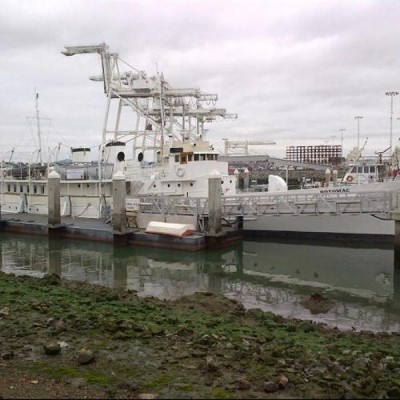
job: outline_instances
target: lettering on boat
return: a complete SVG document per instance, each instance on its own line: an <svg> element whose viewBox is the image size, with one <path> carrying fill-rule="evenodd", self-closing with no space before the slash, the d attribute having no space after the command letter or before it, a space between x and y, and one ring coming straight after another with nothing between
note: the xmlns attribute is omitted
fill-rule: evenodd
<svg viewBox="0 0 400 400"><path fill-rule="evenodd" d="M326 189L320 190L320 193L339 193L350 192L350 188L333 188L331 189Z"/></svg>

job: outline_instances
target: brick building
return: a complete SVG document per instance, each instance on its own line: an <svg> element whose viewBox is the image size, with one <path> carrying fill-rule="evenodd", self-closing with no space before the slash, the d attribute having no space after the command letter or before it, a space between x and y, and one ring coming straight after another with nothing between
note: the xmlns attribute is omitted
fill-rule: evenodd
<svg viewBox="0 0 400 400"><path fill-rule="evenodd" d="M306 146L286 146L286 159L290 161L302 162L306 163L325 164L333 164L340 163L342 159L342 145L319 145L313 146L308 145Z"/></svg>

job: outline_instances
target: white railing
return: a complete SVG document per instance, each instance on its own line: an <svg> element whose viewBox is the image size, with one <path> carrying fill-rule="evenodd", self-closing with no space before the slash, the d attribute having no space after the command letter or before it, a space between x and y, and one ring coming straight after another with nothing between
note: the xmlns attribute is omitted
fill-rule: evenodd
<svg viewBox="0 0 400 400"><path fill-rule="evenodd" d="M270 194L262 192L258 195L240 196L222 196L222 218L229 220L241 216L245 218L256 218L262 215L300 214L321 215L326 214L339 215L345 213L384 213L389 219L389 212L400 207L400 191L369 191L365 192L350 193L344 192L334 193L290 194L290 192ZM145 213L184 215L189 215L201 218L208 216L208 198L203 197L159 196L140 196L136 203L138 212Z"/></svg>

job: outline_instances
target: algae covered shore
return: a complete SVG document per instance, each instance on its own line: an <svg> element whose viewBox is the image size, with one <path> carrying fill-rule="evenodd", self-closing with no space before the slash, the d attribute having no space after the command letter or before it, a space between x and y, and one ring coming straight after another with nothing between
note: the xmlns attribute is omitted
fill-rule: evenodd
<svg viewBox="0 0 400 400"><path fill-rule="evenodd" d="M64 280L55 275L48 275L43 278L10 275L0 272L0 398L140 398L144 399L181 398L215 399L238 398L400 398L400 334L342 331L311 322L284 318L258 310L246 310L238 302L208 293L198 293L173 301L137 297L136 292L119 290Z"/></svg>

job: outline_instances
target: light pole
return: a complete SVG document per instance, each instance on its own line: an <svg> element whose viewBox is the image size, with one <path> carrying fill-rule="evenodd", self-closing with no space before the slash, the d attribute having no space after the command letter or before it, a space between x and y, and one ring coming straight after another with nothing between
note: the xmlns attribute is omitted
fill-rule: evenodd
<svg viewBox="0 0 400 400"><path fill-rule="evenodd" d="M385 93L386 96L390 96L391 101L390 118L390 152L392 152L392 134L393 116L393 100L394 96L398 95L400 93L396 91L389 91Z"/></svg>
<svg viewBox="0 0 400 400"><path fill-rule="evenodd" d="M342 155L343 153L343 134L346 129L342 128L339 129L339 130L341 133L341 143Z"/></svg>
<svg viewBox="0 0 400 400"><path fill-rule="evenodd" d="M358 128L357 133L357 147L359 150L359 146L360 132L360 119L364 118L362 117L364 116L356 116L353 118L357 119L357 124Z"/></svg>

